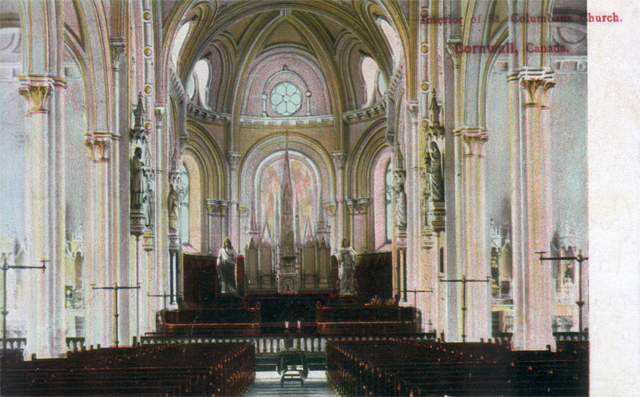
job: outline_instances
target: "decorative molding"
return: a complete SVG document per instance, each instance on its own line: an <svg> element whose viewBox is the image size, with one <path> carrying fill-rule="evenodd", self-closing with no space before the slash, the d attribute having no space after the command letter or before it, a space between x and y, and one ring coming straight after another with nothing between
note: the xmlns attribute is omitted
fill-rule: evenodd
<svg viewBox="0 0 640 397"><path fill-rule="evenodd" d="M587 56L578 56L580 57L565 58L559 59L553 62L554 70L558 73L587 73L588 69L588 63Z"/></svg>
<svg viewBox="0 0 640 397"><path fill-rule="evenodd" d="M177 75L175 71L172 67L168 67L169 82L169 86L171 90L183 104L187 102L187 96L185 88L180 79Z"/></svg>
<svg viewBox="0 0 640 397"><path fill-rule="evenodd" d="M387 93L389 97L397 99L397 96L400 91L399 88L403 85L404 81L404 68L405 70L404 64L400 63L398 66L388 85Z"/></svg>
<svg viewBox="0 0 640 397"><path fill-rule="evenodd" d="M240 116L240 124L243 125L277 126L304 126L308 125L319 126L332 126L335 118L331 115L321 115L319 116L289 117L258 117Z"/></svg>
<svg viewBox="0 0 640 397"><path fill-rule="evenodd" d="M231 115L227 113L220 113L209 110L204 109L190 102L186 106L186 110L189 115L204 121L208 121L225 125L230 125L231 121ZM241 121L242 124L242 118Z"/></svg>
<svg viewBox="0 0 640 397"><path fill-rule="evenodd" d="M349 124L353 124L358 122L363 121L369 120L382 115L386 115L387 102L385 96L383 96L380 101L370 106L365 108L352 111L344 112L342 116L343 121Z"/></svg>

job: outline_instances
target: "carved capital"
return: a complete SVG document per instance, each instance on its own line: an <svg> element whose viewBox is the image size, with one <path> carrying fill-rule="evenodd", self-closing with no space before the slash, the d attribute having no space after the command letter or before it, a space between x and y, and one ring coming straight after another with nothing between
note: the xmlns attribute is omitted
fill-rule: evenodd
<svg viewBox="0 0 640 397"><path fill-rule="evenodd" d="M462 40L459 38L454 38L447 40L447 49L449 53L452 58L454 64L454 68L458 69L461 65L461 62L463 53L456 51L456 47L462 46Z"/></svg>
<svg viewBox="0 0 640 397"><path fill-rule="evenodd" d="M19 94L23 96L27 102L27 115L38 114L44 114L48 113L49 100L52 94L54 86L65 87L65 83L63 79L45 75L27 75L18 77L22 82L22 84L18 89Z"/></svg>
<svg viewBox="0 0 640 397"><path fill-rule="evenodd" d="M411 116L412 122L417 122L418 112L419 108L418 107L418 102L416 101L409 101L409 102L407 106L407 110L410 116Z"/></svg>
<svg viewBox="0 0 640 397"><path fill-rule="evenodd" d="M85 140L85 144L89 150L89 160L96 162L107 162L109 157L108 150L111 144L111 141L113 138L111 133L104 131L96 131L92 134L87 136Z"/></svg>
<svg viewBox="0 0 640 397"><path fill-rule="evenodd" d="M155 111L156 123L157 126L160 126L166 113L166 108L164 107L155 107Z"/></svg>
<svg viewBox="0 0 640 397"><path fill-rule="evenodd" d="M462 137L464 143L465 151L465 156L471 157L475 156L479 157L483 157L485 155L483 153L484 145L488 140L488 135L485 130L475 129L469 129L456 132Z"/></svg>
<svg viewBox="0 0 640 397"><path fill-rule="evenodd" d="M422 248L428 250L432 249L434 246L433 231L428 228L424 227L421 233L421 236Z"/></svg>
<svg viewBox="0 0 640 397"><path fill-rule="evenodd" d="M154 243L154 234L152 230L145 230L143 234L143 243L142 241L144 251L149 252L153 251Z"/></svg>
<svg viewBox="0 0 640 397"><path fill-rule="evenodd" d="M323 209L325 213L332 217L335 216L336 208L336 204L332 204L327 204L323 205Z"/></svg>
<svg viewBox="0 0 640 397"><path fill-rule="evenodd" d="M433 230L437 233L444 232L446 224L445 217L446 216L445 203L443 202L435 202L434 200L430 218L431 220L431 225Z"/></svg>
<svg viewBox="0 0 640 397"><path fill-rule="evenodd" d="M238 152L229 152L227 155L227 159L231 170L233 171L237 171L239 163L240 156Z"/></svg>
<svg viewBox="0 0 640 397"><path fill-rule="evenodd" d="M334 164L338 169L343 169L345 165L346 157L347 157L346 152L342 151L334 151L333 153L332 151L332 156Z"/></svg>
<svg viewBox="0 0 640 397"><path fill-rule="evenodd" d="M534 70L530 69L524 69L520 71L518 76L525 95L524 107L534 107L538 106L545 107L547 106L549 90L556 85L553 79L553 72L548 69L538 69Z"/></svg>
<svg viewBox="0 0 640 397"><path fill-rule="evenodd" d="M135 236L139 236L143 234L146 229L146 215L142 209L132 209L130 215L130 230L131 234Z"/></svg>
<svg viewBox="0 0 640 397"><path fill-rule="evenodd" d="M355 215L366 214L370 203L370 199L366 198L347 200L346 203L348 210L350 214Z"/></svg>
<svg viewBox="0 0 640 397"><path fill-rule="evenodd" d="M120 37L115 37L110 39L110 46L112 61L112 67L114 71L118 71L120 63L124 58L126 53L125 51L126 47L125 43L125 39Z"/></svg>
<svg viewBox="0 0 640 397"><path fill-rule="evenodd" d="M221 200L209 199L207 201L207 210L209 215L212 216L224 216L228 205L227 205L226 201Z"/></svg>

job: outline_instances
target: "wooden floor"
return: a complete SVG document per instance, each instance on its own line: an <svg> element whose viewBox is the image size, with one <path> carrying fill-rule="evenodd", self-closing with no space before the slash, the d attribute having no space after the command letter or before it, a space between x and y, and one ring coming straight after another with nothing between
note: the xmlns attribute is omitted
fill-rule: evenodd
<svg viewBox="0 0 640 397"><path fill-rule="evenodd" d="M308 377L304 383L304 387L301 387L299 382L290 381L285 383L283 388L280 383L280 376L274 371L270 372L256 372L256 377L253 385L249 390L246 396L251 397L282 396L297 396L332 397L337 395L329 388L324 371L310 371Z"/></svg>

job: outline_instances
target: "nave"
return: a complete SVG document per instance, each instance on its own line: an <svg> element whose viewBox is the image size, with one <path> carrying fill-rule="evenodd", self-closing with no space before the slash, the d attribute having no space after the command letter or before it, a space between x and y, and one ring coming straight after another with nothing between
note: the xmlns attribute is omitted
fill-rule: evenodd
<svg viewBox="0 0 640 397"><path fill-rule="evenodd" d="M170 340L157 344L145 344L132 347L111 347L69 352L66 358L24 360L20 350L9 350L2 354L1 391L2 396L88 396L111 395L140 396L186 396L199 395L226 396L334 396L496 396L589 396L589 381L588 344L580 341L558 341L558 351L512 351L510 345L498 343L450 343L419 340L408 337L335 337L323 344L322 352L326 359L326 372L316 363L308 365L305 348L299 345L295 350L286 348L291 345L286 338L279 354L256 354L257 344L247 343L207 342L180 343ZM292 360L293 355L299 357L300 361ZM268 356L269 361L259 360Z"/></svg>
<svg viewBox="0 0 640 397"><path fill-rule="evenodd" d="M290 396L302 397L306 396L325 397L333 397L337 395L330 388L324 371L310 371L306 381L305 380L303 388L297 383L286 383L283 387L280 382L280 376L275 372L257 372L254 383L247 392L246 397L272 397L281 396L285 397Z"/></svg>

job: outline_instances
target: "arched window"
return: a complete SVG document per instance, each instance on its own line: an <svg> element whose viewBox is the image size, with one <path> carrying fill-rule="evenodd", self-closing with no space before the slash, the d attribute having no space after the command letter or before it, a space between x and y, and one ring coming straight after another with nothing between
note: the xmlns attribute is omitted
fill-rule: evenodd
<svg viewBox="0 0 640 397"><path fill-rule="evenodd" d="M189 174L187 169L184 164L182 164L181 171L181 176L180 180L181 184L180 205L180 231L181 241L183 245L187 245L190 243L189 236L190 227L189 208L189 198L190 194L189 189L190 189L189 182Z"/></svg>
<svg viewBox="0 0 640 397"><path fill-rule="evenodd" d="M364 82L365 96L365 101L363 107L369 106L373 102L375 95L376 81L376 77L379 72L379 68L377 64L371 57L366 56L362 58L361 69L362 74Z"/></svg>
<svg viewBox="0 0 640 397"><path fill-rule="evenodd" d="M402 44L396 31L385 19L379 18L378 22L389 44L391 50L394 63L394 69L397 68L399 62L401 58L403 53Z"/></svg>
<svg viewBox="0 0 640 397"><path fill-rule="evenodd" d="M195 64L194 71L197 77L197 81L199 97L201 104L207 109L209 109L208 98L209 86L210 82L211 70L209 62L205 59L201 59Z"/></svg>
<svg viewBox="0 0 640 397"><path fill-rule="evenodd" d="M193 100L195 92L195 82L194 73L190 74L187 80L185 88L188 98L192 99Z"/></svg>
<svg viewBox="0 0 640 397"><path fill-rule="evenodd" d="M176 67L180 53L183 47L189 32L191 22L187 22L180 27L176 34L171 50L170 58L172 63L174 67Z"/></svg>
<svg viewBox="0 0 640 397"><path fill-rule="evenodd" d="M385 240L388 244L392 241L393 223L394 217L392 205L393 195L393 176L391 168L391 161L388 162L385 173Z"/></svg>

